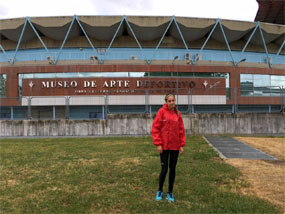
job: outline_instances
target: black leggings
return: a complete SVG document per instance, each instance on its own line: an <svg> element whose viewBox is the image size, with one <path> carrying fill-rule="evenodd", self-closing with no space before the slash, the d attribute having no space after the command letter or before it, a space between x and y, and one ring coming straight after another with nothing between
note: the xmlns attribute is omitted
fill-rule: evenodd
<svg viewBox="0 0 285 214"><path fill-rule="evenodd" d="M159 178L159 191L163 191L163 186L168 169L168 160L170 156L169 167L170 170L169 175L169 183L168 192L172 193L174 183L175 179L175 174L176 166L178 158L179 152L178 150L163 150L163 152L164 153L160 154L161 166L161 172Z"/></svg>

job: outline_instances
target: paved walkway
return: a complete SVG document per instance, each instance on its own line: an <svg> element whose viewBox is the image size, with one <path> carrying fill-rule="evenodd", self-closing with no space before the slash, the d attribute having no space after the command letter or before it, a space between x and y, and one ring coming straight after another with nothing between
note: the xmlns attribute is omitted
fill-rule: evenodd
<svg viewBox="0 0 285 214"><path fill-rule="evenodd" d="M204 136L204 138L219 154L221 158L230 158L251 159L256 159L271 160L275 160L277 159L271 156L240 141L228 136L227 137L221 136Z"/></svg>

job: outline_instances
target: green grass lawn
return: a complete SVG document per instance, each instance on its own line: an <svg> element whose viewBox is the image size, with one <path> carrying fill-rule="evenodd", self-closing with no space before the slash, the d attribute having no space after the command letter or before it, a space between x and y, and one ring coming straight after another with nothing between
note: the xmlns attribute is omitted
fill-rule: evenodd
<svg viewBox="0 0 285 214"><path fill-rule="evenodd" d="M158 186L158 177L160 170L159 156L153 143L151 137L80 138L21 139L1 139L0 144L1 171L0 184L0 213L180 213L279 213L278 209L266 202L253 196L239 195L237 190L248 185L241 177L240 173L237 169L218 160L217 155L212 148L208 146L200 136L188 136L184 154L179 157L174 188L175 203L169 203L165 200L158 202L154 200ZM167 177L165 185L165 191L167 188Z"/></svg>

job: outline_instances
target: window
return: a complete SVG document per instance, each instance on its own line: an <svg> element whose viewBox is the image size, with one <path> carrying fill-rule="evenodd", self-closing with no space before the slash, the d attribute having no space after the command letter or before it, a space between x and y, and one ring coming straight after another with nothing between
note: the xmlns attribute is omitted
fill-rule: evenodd
<svg viewBox="0 0 285 214"><path fill-rule="evenodd" d="M194 75L194 73L192 72L178 72L178 76L185 77L193 77ZM175 74L175 76L176 76L176 75Z"/></svg>
<svg viewBox="0 0 285 214"><path fill-rule="evenodd" d="M56 78L71 78L78 77L78 73L56 73ZM44 78L50 78L48 76Z"/></svg>
<svg viewBox="0 0 285 214"><path fill-rule="evenodd" d="M145 77L149 76L148 73L149 72L129 72L129 77Z"/></svg>
<svg viewBox="0 0 285 214"><path fill-rule="evenodd" d="M242 74L241 73L240 78L241 96L280 96L282 86L283 87L285 87L285 76L279 75L271 75L251 74Z"/></svg>
<svg viewBox="0 0 285 214"><path fill-rule="evenodd" d="M22 78L28 79L29 78L34 78L34 74L22 74Z"/></svg>
<svg viewBox="0 0 285 214"><path fill-rule="evenodd" d="M102 72L102 77L128 77L128 72Z"/></svg>
<svg viewBox="0 0 285 214"><path fill-rule="evenodd" d="M34 78L55 78L56 74L55 76L55 73L35 73L33 77Z"/></svg>
<svg viewBox="0 0 285 214"><path fill-rule="evenodd" d="M260 75L256 74L254 75L253 76L253 84L254 96L270 96L270 75Z"/></svg>
<svg viewBox="0 0 285 214"><path fill-rule="evenodd" d="M197 77L214 77L215 76L214 73L206 73L202 72L204 73L194 73L194 76Z"/></svg>
<svg viewBox="0 0 285 214"><path fill-rule="evenodd" d="M148 74L152 77L153 76L163 77L167 77L171 76L172 73L170 72L151 72ZM175 71L174 73L176 73Z"/></svg>
<svg viewBox="0 0 285 214"><path fill-rule="evenodd" d="M242 81L246 80L250 80L252 83L253 79L253 75L251 74L241 74L240 77L241 82Z"/></svg>
<svg viewBox="0 0 285 214"><path fill-rule="evenodd" d="M214 73L214 76L218 78L227 78L228 74L229 73Z"/></svg>
<svg viewBox="0 0 285 214"><path fill-rule="evenodd" d="M251 74L241 74L240 77L240 84L241 92L241 96L253 96L254 92L253 89L253 75Z"/></svg>
<svg viewBox="0 0 285 214"><path fill-rule="evenodd" d="M285 88L285 76L275 75L271 75L271 84L272 86L276 86Z"/></svg>
<svg viewBox="0 0 285 214"><path fill-rule="evenodd" d="M270 75L254 75L253 77L254 87L264 87L262 86L270 87Z"/></svg>
<svg viewBox="0 0 285 214"><path fill-rule="evenodd" d="M89 112L89 119L102 119L103 117L102 112Z"/></svg>

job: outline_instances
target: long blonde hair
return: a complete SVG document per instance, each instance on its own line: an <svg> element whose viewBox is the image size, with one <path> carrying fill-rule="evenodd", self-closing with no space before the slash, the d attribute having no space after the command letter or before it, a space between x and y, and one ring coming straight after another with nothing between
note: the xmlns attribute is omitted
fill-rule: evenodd
<svg viewBox="0 0 285 214"><path fill-rule="evenodd" d="M172 94L167 94L165 97L165 102L167 102L168 98L172 96L173 96L175 100L175 96ZM177 115L178 116L179 116L179 112L177 108L175 107L177 106L174 106L174 110Z"/></svg>

